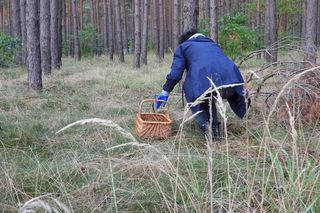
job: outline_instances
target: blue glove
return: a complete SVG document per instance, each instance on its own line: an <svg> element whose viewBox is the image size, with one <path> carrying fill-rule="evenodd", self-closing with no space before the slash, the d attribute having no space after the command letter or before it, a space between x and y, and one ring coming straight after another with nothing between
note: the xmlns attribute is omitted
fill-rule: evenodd
<svg viewBox="0 0 320 213"><path fill-rule="evenodd" d="M159 109L161 105L162 106L164 107L165 106L169 96L169 92L167 92L163 90L156 98L156 109Z"/></svg>

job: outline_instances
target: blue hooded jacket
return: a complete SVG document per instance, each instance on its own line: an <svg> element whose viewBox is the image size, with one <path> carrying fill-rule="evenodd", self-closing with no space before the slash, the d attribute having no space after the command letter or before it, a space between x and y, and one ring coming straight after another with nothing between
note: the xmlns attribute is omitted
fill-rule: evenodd
<svg viewBox="0 0 320 213"><path fill-rule="evenodd" d="M179 45L175 51L170 73L166 76L167 80L163 87L164 91L171 92L175 86L182 78L185 68L187 72L183 87L187 101L192 102L194 101L208 89L212 86L207 77L211 78L217 87L224 85L239 83L243 83L244 81L238 68L223 52L217 44L210 39L204 36L197 36L186 41ZM236 94L229 99L228 100L231 107L239 117L243 117L245 113L245 109L238 109L239 99L244 101L243 94L243 85L235 87Z"/></svg>

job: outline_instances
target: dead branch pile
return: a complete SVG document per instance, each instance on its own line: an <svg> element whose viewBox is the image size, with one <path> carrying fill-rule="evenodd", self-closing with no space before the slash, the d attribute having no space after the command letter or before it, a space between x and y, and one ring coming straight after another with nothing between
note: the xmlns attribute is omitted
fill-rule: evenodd
<svg viewBox="0 0 320 213"><path fill-rule="evenodd" d="M296 118L308 123L320 122L320 68L304 60L306 52L300 47L300 39L296 38L284 38L272 46L278 50L278 61L270 64L257 65L257 57L260 53L262 57L272 51L267 49L251 53L240 62L241 69L245 66L251 67L245 77L246 85L250 92L250 95L253 101L252 108L257 114L266 115L270 111L270 107L274 104L276 98L281 92L281 96L277 104L275 113L277 121L288 121L288 112L287 103ZM289 81L291 85L286 85Z"/></svg>

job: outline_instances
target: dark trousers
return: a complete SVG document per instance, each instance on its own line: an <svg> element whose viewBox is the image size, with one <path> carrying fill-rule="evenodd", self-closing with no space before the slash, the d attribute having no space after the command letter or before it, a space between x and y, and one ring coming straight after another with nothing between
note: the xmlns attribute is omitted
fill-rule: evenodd
<svg viewBox="0 0 320 213"><path fill-rule="evenodd" d="M216 96L216 93L214 93L209 95L205 101L191 108L192 113L194 114L200 111L201 111L195 118L195 120L201 129L205 126L207 126L211 118L212 124L211 129L214 130L219 128L219 123L218 119L217 110L214 97ZM228 99L234 95L235 93L235 89L231 87L232 88L227 88L220 90L220 94L223 99ZM210 111L210 106L209 101L210 97L212 100L212 107Z"/></svg>

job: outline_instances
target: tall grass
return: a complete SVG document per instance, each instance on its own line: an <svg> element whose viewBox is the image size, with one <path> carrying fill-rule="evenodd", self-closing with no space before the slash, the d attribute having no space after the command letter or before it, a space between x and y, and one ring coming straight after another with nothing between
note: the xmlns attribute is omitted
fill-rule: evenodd
<svg viewBox="0 0 320 213"><path fill-rule="evenodd" d="M216 101L224 126L224 139L219 142L205 139L193 123L193 115L189 113L190 103L183 109L180 105L180 94L175 91L170 98L172 117L174 121L172 138L161 141L143 141L134 134L135 116L141 99L152 97L161 90L161 85L170 66L168 55L160 67L155 56L152 54L148 65L139 70L133 70L128 58L126 64L111 63L101 58L79 62L64 58L64 68L60 71L55 71L51 77L45 77L44 92L30 94L26 87L26 73L22 70L5 70L16 73L8 80L1 72L0 115L0 208L3 212L14 211L24 212L41 209L50 212L228 212L320 212L319 150L319 123L309 127L303 125L296 111L288 110L288 123L279 124L274 113L267 115L251 110L243 122L234 118L225 102L218 96ZM200 97L194 104L198 103L206 97ZM274 108L278 107L278 101L274 101ZM60 128L64 131L55 134Z"/></svg>

